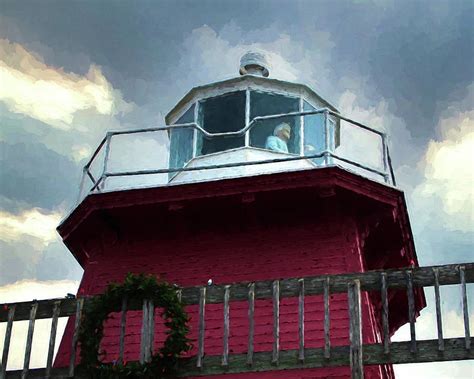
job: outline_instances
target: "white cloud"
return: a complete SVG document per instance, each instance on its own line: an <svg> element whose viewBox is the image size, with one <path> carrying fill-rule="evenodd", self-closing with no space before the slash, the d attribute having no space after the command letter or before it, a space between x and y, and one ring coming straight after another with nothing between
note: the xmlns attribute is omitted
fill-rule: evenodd
<svg viewBox="0 0 474 379"><path fill-rule="evenodd" d="M472 378L474 374L474 364L470 361L451 361L444 362L413 364L406 364L394 365L396 377L403 378L432 379L459 378ZM443 313L443 332L444 338L459 338L464 336L464 327L462 313L451 309ZM424 339L437 339L436 317L433 310L426 308L416 322L416 334L417 340ZM409 323L400 328L392 339L392 341L408 341L410 337ZM471 312L470 323L470 327L472 331L474 327L473 315Z"/></svg>
<svg viewBox="0 0 474 379"><path fill-rule="evenodd" d="M22 212L18 215L4 211L0 211L0 240L7 242L16 242L29 237L44 246L57 239L56 228L60 221L62 216L61 212L51 212L47 213L37 208L33 208Z"/></svg>
<svg viewBox="0 0 474 379"><path fill-rule="evenodd" d="M464 379L472 379L474 376L474 366L472 361L449 361L447 362L428 363L406 364L394 365L395 377L398 378L404 378L409 379L413 378L420 379L447 379L451 378Z"/></svg>
<svg viewBox="0 0 474 379"><path fill-rule="evenodd" d="M127 104L123 101L119 92L114 89L104 76L99 67L92 65L85 76L65 72L60 68L49 66L44 62L41 57L27 50L22 46L0 38L0 101L3 101L11 112L20 113L41 121L54 127L64 129L72 129L75 114L80 111L91 110L102 115L112 115L127 109Z"/></svg>
<svg viewBox="0 0 474 379"><path fill-rule="evenodd" d="M175 70L180 75L177 84L185 91L189 90L189 86L211 82L238 75L239 64L241 56L249 50L265 52L270 68L270 77L290 81L298 81L318 86L320 82L327 82L331 75L329 66L330 54L334 45L329 33L308 29L307 33L314 44L310 49L305 48L302 42L294 39L290 35L280 32L274 25L267 29L262 29L251 31L244 31L233 23L229 23L219 32L206 25L193 30L184 43L180 61ZM256 42L245 42L245 40L258 41Z"/></svg>
<svg viewBox="0 0 474 379"><path fill-rule="evenodd" d="M474 232L474 110L453 112L452 107L448 107L450 115L441 118L438 125L440 139L430 141L420 164L424 181L416 187L413 195L415 204L438 214L439 221L446 229L455 231ZM471 84L470 88L474 89Z"/></svg>
<svg viewBox="0 0 474 379"><path fill-rule="evenodd" d="M23 301L30 301L34 298L38 300L42 299L57 298L62 298L68 293L76 293L79 283L78 281L26 281L26 280L0 287L0 303L16 302ZM44 320L36 320L35 325L30 366L32 368L45 366L47 357L48 350L47 346L49 339L51 323L50 319ZM21 369L23 366L24 352L28 327L28 321L14 322L7 369ZM68 318L60 318L58 324L55 349L56 353L65 328ZM4 340L6 327L6 323L0 323L0 341ZM3 350L3 342L0 345L0 357Z"/></svg>

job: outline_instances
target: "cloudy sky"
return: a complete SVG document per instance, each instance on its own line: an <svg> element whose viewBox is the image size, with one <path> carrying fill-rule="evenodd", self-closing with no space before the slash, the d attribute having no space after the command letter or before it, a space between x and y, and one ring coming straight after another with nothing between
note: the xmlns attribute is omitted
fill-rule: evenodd
<svg viewBox="0 0 474 379"><path fill-rule="evenodd" d="M239 57L251 48L265 51L272 62L271 77L306 83L339 108L343 114L388 132L398 184L406 193L420 264L425 265L472 261L474 222L473 186L474 138L474 3L470 1L393 1L389 0L357 1L124 1L24 1L2 0L0 7L0 302L55 296L75 290L82 274L81 269L58 238L54 228L73 205L77 193L81 168L107 130L164 125L163 116L193 86L237 76ZM465 362L411 367L396 367L400 377L409 377L409 370L418 370L418 377L473 377L472 364ZM458 315L459 297L457 287L445 302L445 317L457 336L463 331ZM433 312L431 305L424 313L426 331L431 339Z"/></svg>

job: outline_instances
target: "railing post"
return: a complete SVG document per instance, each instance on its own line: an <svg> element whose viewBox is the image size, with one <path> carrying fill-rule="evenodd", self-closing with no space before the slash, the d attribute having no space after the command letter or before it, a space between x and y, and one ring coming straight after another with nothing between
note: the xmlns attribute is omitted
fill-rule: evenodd
<svg viewBox="0 0 474 379"><path fill-rule="evenodd" d="M324 130L325 140L324 159L324 163L326 167L329 163L330 146L329 131L329 112L326 108L324 111Z"/></svg>
<svg viewBox="0 0 474 379"><path fill-rule="evenodd" d="M147 360L148 341L149 335L148 329L149 325L149 320L148 311L149 309L148 304L148 300L144 298L142 308L142 321L141 334L140 357L140 363L142 364L146 362Z"/></svg>
<svg viewBox="0 0 474 379"><path fill-rule="evenodd" d="M205 315L206 293L206 287L202 287L200 290L199 311L198 345L197 367L200 368L202 367L202 362L204 355L204 351L205 329Z"/></svg>
<svg viewBox="0 0 474 379"><path fill-rule="evenodd" d="M10 344L15 312L16 308L16 304L9 306L8 315L8 319L7 324L4 341L2 359L2 365L0 373L0 379L4 379L6 377L6 373L8 358Z"/></svg>
<svg viewBox="0 0 474 379"><path fill-rule="evenodd" d="M466 350L469 350L471 346L470 335L469 316L467 298L466 284L465 273L465 267L461 266L459 269L461 285L462 295L462 304L464 321L465 337L465 346Z"/></svg>
<svg viewBox="0 0 474 379"><path fill-rule="evenodd" d="M124 296L122 300L121 314L120 329L119 351L119 363L123 363L124 356L125 336L126 326L127 304L128 300L126 296Z"/></svg>
<svg viewBox="0 0 474 379"><path fill-rule="evenodd" d="M279 361L280 337L280 327L279 323L280 309L280 285L279 280L275 280L272 285L273 301L273 345L272 364L278 365Z"/></svg>
<svg viewBox="0 0 474 379"><path fill-rule="evenodd" d="M388 169L387 152L387 138L385 133L384 133L380 135L382 143L382 156L384 172L384 180L387 184L389 181Z"/></svg>
<svg viewBox="0 0 474 379"><path fill-rule="evenodd" d="M152 299L151 299L149 300L148 301L148 341L147 339L148 344L148 348L146 352L146 362L150 362L153 355L154 334L155 320L155 308L154 303Z"/></svg>
<svg viewBox="0 0 474 379"><path fill-rule="evenodd" d="M387 160L388 166L390 173L392 183L390 183L394 186L396 186L396 181L392 165L391 159L390 152L388 144L387 143L386 148Z"/></svg>
<svg viewBox="0 0 474 379"><path fill-rule="evenodd" d="M57 328L58 320L60 312L61 301L56 301L54 305L50 336L48 352L47 363L45 375L46 379L50 377L53 359L55 344Z"/></svg>
<svg viewBox="0 0 474 379"><path fill-rule="evenodd" d="M323 282L324 310L324 334L325 338L324 353L324 357L329 360L330 357L331 348L330 337L330 303L329 290L330 278L326 277Z"/></svg>
<svg viewBox="0 0 474 379"><path fill-rule="evenodd" d="M349 312L350 322L350 355L351 375L352 379L364 379L363 362L362 328L361 314L360 293L360 280L354 280L348 287Z"/></svg>
<svg viewBox="0 0 474 379"><path fill-rule="evenodd" d="M76 299L76 307L75 320L73 337L72 342L70 359L69 370L69 377L74 377L75 365L76 355L76 351L79 334L79 330L81 322L82 313L84 302L84 298Z"/></svg>
<svg viewBox="0 0 474 379"><path fill-rule="evenodd" d="M436 314L437 323L438 341L438 350L440 351L444 351L444 341L443 337L442 318L440 299L439 280L439 272L438 268L433 268L433 272L435 281L435 286L434 284L435 292Z"/></svg>
<svg viewBox="0 0 474 379"><path fill-rule="evenodd" d="M102 183L102 189L104 189L106 182L105 184L107 177L108 172L107 174L108 163L110 155L110 151L111 139L113 135L111 132L107 132L105 146L105 152L104 157L103 168L101 177Z"/></svg>
<svg viewBox="0 0 474 379"><path fill-rule="evenodd" d="M299 156L303 156L305 155L304 146L305 135L304 130L304 123L305 119L303 115L300 115L300 128L299 132L300 136L300 142L299 146L300 152ZM303 113L304 107L304 102L303 97L299 97L299 111Z"/></svg>
<svg viewBox="0 0 474 379"><path fill-rule="evenodd" d="M416 342L415 316L415 304L413 286L413 273L410 269L406 274L407 280L407 288L408 308L410 327L411 344L410 351L412 353L416 353L417 349Z"/></svg>
<svg viewBox="0 0 474 379"><path fill-rule="evenodd" d="M299 338L299 352L298 357L301 362L303 362L305 358L304 339L304 293L305 289L304 282L303 278L299 280L299 296L298 300L299 304L298 311L298 320L299 328L298 326Z"/></svg>
<svg viewBox="0 0 474 379"><path fill-rule="evenodd" d="M381 275L382 284L381 288L382 310L383 337L384 353L389 355L390 351L390 346L389 323L389 314L388 299L387 284L388 286L387 279L387 273L383 272Z"/></svg>
<svg viewBox="0 0 474 379"><path fill-rule="evenodd" d="M254 327L255 323L254 318L255 296L255 284L251 283L249 286L248 299L248 317L249 325L248 342L247 365L251 366L253 363L254 341Z"/></svg>
<svg viewBox="0 0 474 379"><path fill-rule="evenodd" d="M227 367L228 363L229 349L229 329L230 325L229 314L229 305L230 289L230 285L226 285L224 295L224 327L223 344L223 348L222 365Z"/></svg>
<svg viewBox="0 0 474 379"><path fill-rule="evenodd" d="M28 329L26 346L24 360L23 369L21 377L22 379L27 377L29 370L30 360L32 347L32 343L35 323L37 308L38 310L38 303L34 303L31 308L29 321L29 325Z"/></svg>
<svg viewBox="0 0 474 379"><path fill-rule="evenodd" d="M79 192L76 204L78 204L81 202L83 195L84 186L86 178L87 172L86 174L87 168L85 167L83 167L81 179L79 188Z"/></svg>

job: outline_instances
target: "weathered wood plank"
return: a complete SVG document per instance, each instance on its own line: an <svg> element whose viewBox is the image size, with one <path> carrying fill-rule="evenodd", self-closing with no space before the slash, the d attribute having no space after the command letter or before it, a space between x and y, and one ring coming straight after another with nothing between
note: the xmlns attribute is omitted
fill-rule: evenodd
<svg viewBox="0 0 474 379"><path fill-rule="evenodd" d="M178 377L214 375L214 374L280 370L285 369L313 368L343 366L349 365L349 346L333 346L330 360L324 359L324 349L307 349L306 359L302 363L298 358L298 350L280 350L280 366L271 365L272 352L255 352L255 364L251 366L246 364L246 353L233 355L228 367L221 367L221 356L206 356L206 366L201 369L196 369L196 357L180 359ZM445 352L438 352L438 339L419 341L418 346L418 353L415 355L410 353L410 342L394 342L391 346L391 354L385 354L383 344L364 345L364 365L395 364L465 360L474 359L474 351L465 349L465 338L456 338L454 339L445 339ZM53 368L51 372L53 378L66 378L68 374L68 368ZM46 369L32 369L29 373L29 378L44 378ZM21 378L21 370L7 371L6 378L16 379ZM74 378L86 378L78 368Z"/></svg>
<svg viewBox="0 0 474 379"><path fill-rule="evenodd" d="M377 270L364 273L357 273L338 275L330 275L331 293L339 293L346 292L348 283L357 279L361 284L361 290L365 291L380 290L381 284L381 272L387 272L388 289L401 289L406 288L406 269L395 269L391 270ZM413 268L413 287L425 287L434 285L434 280L432 272L433 267L437 267L439 271L439 285L460 284L460 276L458 272L459 263L454 265L433 266ZM307 296L323 294L323 276L305 277L305 292ZM297 297L299 293L298 278L280 280L280 293L282 297ZM232 285L232 294L229 301L246 301L248 296L248 281L238 283L227 283ZM272 281L255 282L255 299L272 299ZM51 318L55 299L38 301L37 319ZM213 285L208 291L206 303L221 303L224 295L225 285ZM199 287L182 288L182 300L184 304L199 304ZM32 302L19 302L17 306L14 321L28 320ZM63 299L60 317L66 317L74 314L76 307L76 299ZM474 263L464 263L465 283L474 283ZM8 304L0 304L0 322L6 322L8 318ZM129 310L140 310L142 305L130 298ZM120 307L111 311L120 312ZM84 305L87 309L87 300Z"/></svg>
<svg viewBox="0 0 474 379"><path fill-rule="evenodd" d="M72 340L70 360L69 369L69 376L74 378L77 343L79 334L79 330L81 322L82 313L85 299L81 298L76 300L76 305L75 320L73 336Z"/></svg>
<svg viewBox="0 0 474 379"><path fill-rule="evenodd" d="M381 272L387 272L388 289L402 289L406 288L406 269L394 269L392 270L381 270L371 271L364 273L357 273L338 275L330 275L331 289L331 293L339 293L346 292L348 283L356 279L360 281L361 285L361 290L365 291L380 290L381 286ZM418 268L413 268L413 283L414 287L434 286L434 279L432 273L432 266L428 267ZM439 268L439 279L440 285L456 284L460 284L460 278L455 269L460 265L448 265L444 266L435 266ZM301 278L280 279L280 293L281 297L297 297L299 293L299 287L298 280ZM323 280L325 276L317 276L315 277L305 277L305 292L306 296L323 294ZM255 282L255 299L272 299L272 281ZM248 283L244 282L232 283L232 293L230 301L243 301L247 300L248 290ZM208 303L221 303L224 295L224 285L214 285L208 289L207 300ZM183 302L186 304L198 304L199 296L199 290L195 287L183 289ZM474 283L474 263L465 264L466 279L466 283Z"/></svg>
<svg viewBox="0 0 474 379"><path fill-rule="evenodd" d="M325 352L324 354L325 358L330 358L330 351L331 347L330 338L330 303L329 294L330 278L328 277L324 279L323 286L324 308L324 331L325 343L324 348Z"/></svg>
<svg viewBox="0 0 474 379"><path fill-rule="evenodd" d="M12 330L14 317L16 308L15 304L8 306L8 319L7 326L5 334L3 349L2 360L2 365L0 373L0 379L4 379L6 372L7 367L9 350L10 346Z"/></svg>
<svg viewBox="0 0 474 379"><path fill-rule="evenodd" d="M444 348L443 332L442 321L441 304L440 300L439 279L439 273L437 268L433 268L433 271L435 283L434 287L435 291L436 316L437 322L438 344L438 350L443 352Z"/></svg>
<svg viewBox="0 0 474 379"><path fill-rule="evenodd" d="M278 280L273 281L273 347L272 364L278 365L279 361L280 339L280 327L279 323L280 309L280 284Z"/></svg>
<svg viewBox="0 0 474 379"><path fill-rule="evenodd" d="M126 327L127 305L127 301L128 301L126 296L124 296L122 300L121 316L120 325L119 349L119 357L118 361L119 363L123 363L124 355L125 337Z"/></svg>
<svg viewBox="0 0 474 379"><path fill-rule="evenodd" d="M38 304L34 303L31 308L27 336L26 347L25 351L23 369L22 374L22 378L26 378L28 375L31 355L33 335L34 334L35 318L38 306Z"/></svg>
<svg viewBox="0 0 474 379"><path fill-rule="evenodd" d="M299 352L298 357L300 361L304 361L305 357L304 344L304 306L304 298L305 292L304 283L304 279L299 279L300 288L299 286L298 313L298 328L299 348Z"/></svg>
<svg viewBox="0 0 474 379"><path fill-rule="evenodd" d="M364 379L363 360L362 333L361 304L360 301L360 282L356 280L348 285L348 301L350 324L350 357L351 375L352 379Z"/></svg>
<svg viewBox="0 0 474 379"><path fill-rule="evenodd" d="M142 320L141 333L140 356L140 363L142 364L146 362L147 353L148 345L148 341L147 341L149 337L148 329L149 325L148 310L148 299L144 299L143 301L142 310Z"/></svg>
<svg viewBox="0 0 474 379"><path fill-rule="evenodd" d="M154 334L155 328L155 308L154 303L152 299L151 298L148 302L148 341L147 339L148 345L146 357L146 362L150 362L153 355Z"/></svg>
<svg viewBox="0 0 474 379"><path fill-rule="evenodd" d="M14 319L14 321L21 321L28 320L32 304L37 302L38 306L36 317L36 320L48 318L52 318L54 306L55 302L60 300L62 301L60 317L66 317L74 315L76 308L76 299L57 298L53 299L45 300L11 303L16 305L16 309ZM0 304L0 322L6 322L8 319L8 308L10 304Z"/></svg>
<svg viewBox="0 0 474 379"><path fill-rule="evenodd" d="M61 301L57 301L54 306L53 313L53 319L52 317L50 336L48 352L47 360L46 371L45 377L49 379L52 366L56 337L58 320L60 311Z"/></svg>
<svg viewBox="0 0 474 379"><path fill-rule="evenodd" d="M381 289L382 309L382 317L383 335L383 339L384 351L387 355L390 351L390 346L389 323L389 308L388 304L387 281L387 277L386 273L382 273L381 276L382 285Z"/></svg>
<svg viewBox="0 0 474 379"><path fill-rule="evenodd" d="M204 351L205 329L205 316L206 294L206 287L201 287L200 291L199 312L199 316L198 339L198 353L197 358L196 367L202 368L203 363Z"/></svg>
<svg viewBox="0 0 474 379"><path fill-rule="evenodd" d="M223 341L223 345L222 366L228 366L229 346L229 329L230 325L229 314L229 302L230 290L230 286L226 286L225 290L224 299L224 324Z"/></svg>
<svg viewBox="0 0 474 379"><path fill-rule="evenodd" d="M254 317L255 301L255 287L254 283L250 283L248 291L248 315L249 327L248 340L247 361L247 365L251 366L253 363L254 341L254 333L255 321Z"/></svg>
<svg viewBox="0 0 474 379"><path fill-rule="evenodd" d="M254 364L250 366L246 364L246 354L235 354L227 367L221 367L221 356L206 356L206 367L200 370L195 367L196 358L186 358L180 360L179 377L194 376L202 376L227 373L237 373L291 369L313 368L343 366L349 366L350 346L333 346L329 360L324 357L324 348L314 349L307 348L304 363L298 359L299 350L280 350L280 359L278 367L271 363L272 352L254 352ZM383 344L363 345L363 365L370 365L413 363L430 362L474 359L474 351L466 350L464 344L464 337L455 339L445 339L445 352L438 352L438 339L419 341L417 355L410 353L410 342L392 342L390 354L385 354Z"/></svg>
<svg viewBox="0 0 474 379"><path fill-rule="evenodd" d="M415 318L415 305L413 285L413 275L410 269L406 272L407 288L408 308L408 312L410 327L411 351L412 353L416 353L417 348L416 347L416 341Z"/></svg>
<svg viewBox="0 0 474 379"><path fill-rule="evenodd" d="M460 265L459 271L461 284L462 296L462 304L464 320L465 340L465 347L468 351L471 345L470 336L469 315L467 297L466 282L465 267Z"/></svg>

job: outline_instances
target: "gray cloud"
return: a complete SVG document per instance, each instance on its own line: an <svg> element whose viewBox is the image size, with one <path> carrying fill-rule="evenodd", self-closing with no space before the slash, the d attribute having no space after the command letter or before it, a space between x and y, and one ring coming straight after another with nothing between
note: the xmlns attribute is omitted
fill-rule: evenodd
<svg viewBox="0 0 474 379"><path fill-rule="evenodd" d="M31 136L29 141L11 144L4 142L0 142L0 159L2 168L0 172L0 180L2 184L0 188L1 194L8 199L22 202L26 205L51 209L65 203L70 204L75 195L79 174L79 167L73 162L67 158L46 148L43 144L33 142ZM2 203L9 211L13 210L11 201Z"/></svg>

